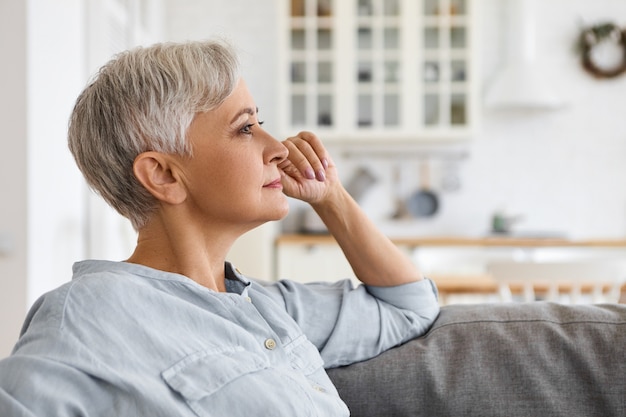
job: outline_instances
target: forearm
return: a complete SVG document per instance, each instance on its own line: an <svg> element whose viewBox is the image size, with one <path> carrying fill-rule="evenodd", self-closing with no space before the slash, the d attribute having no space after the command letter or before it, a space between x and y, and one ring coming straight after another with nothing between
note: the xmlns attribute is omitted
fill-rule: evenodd
<svg viewBox="0 0 626 417"><path fill-rule="evenodd" d="M334 196L319 203L312 205L340 246L358 279L366 284L376 286L393 286L421 280L423 276L419 270L407 256L386 236L377 228L343 187L338 187L334 192Z"/></svg>

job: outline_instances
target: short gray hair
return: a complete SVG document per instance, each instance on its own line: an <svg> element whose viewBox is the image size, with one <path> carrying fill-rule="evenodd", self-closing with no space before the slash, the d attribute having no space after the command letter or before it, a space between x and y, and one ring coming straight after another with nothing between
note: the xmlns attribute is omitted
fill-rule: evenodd
<svg viewBox="0 0 626 417"><path fill-rule="evenodd" d="M191 155L191 149L186 137L186 133L195 115L216 108L232 93L239 79L239 63L233 47L224 41L202 41L204 42L164 43L133 49L119 54L102 67L78 98L70 119L68 138L68 144L78 166L90 187L123 216L129 219L136 230L144 226L157 206L157 200L138 182L133 173L133 162L141 152L152 151L181 155Z"/></svg>

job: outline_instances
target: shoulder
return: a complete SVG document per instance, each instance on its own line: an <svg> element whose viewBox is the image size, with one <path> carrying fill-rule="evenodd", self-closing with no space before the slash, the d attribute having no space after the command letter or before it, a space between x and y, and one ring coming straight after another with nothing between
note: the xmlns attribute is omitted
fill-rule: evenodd
<svg viewBox="0 0 626 417"><path fill-rule="evenodd" d="M71 281L41 296L30 309L22 329L22 334L39 332L45 329L56 329L65 332L97 332L98 328L103 329L113 326L121 327L131 317L146 317L146 321L162 304L163 298L172 297L168 289L172 287L189 285L184 277L121 262L95 261L83 261L75 264L73 268L73 276Z"/></svg>

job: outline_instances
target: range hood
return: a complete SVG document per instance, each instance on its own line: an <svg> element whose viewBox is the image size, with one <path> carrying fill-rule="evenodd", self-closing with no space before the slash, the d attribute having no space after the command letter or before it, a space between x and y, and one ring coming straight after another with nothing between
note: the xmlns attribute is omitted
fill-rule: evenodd
<svg viewBox="0 0 626 417"><path fill-rule="evenodd" d="M504 34L506 43L506 55L504 67L500 69L486 91L485 104L488 108L505 109L524 109L531 110L554 109L562 107L563 103L559 96L554 92L541 67L537 63L535 59L535 45L534 0L506 0L504 4L506 14L505 21L506 33Z"/></svg>

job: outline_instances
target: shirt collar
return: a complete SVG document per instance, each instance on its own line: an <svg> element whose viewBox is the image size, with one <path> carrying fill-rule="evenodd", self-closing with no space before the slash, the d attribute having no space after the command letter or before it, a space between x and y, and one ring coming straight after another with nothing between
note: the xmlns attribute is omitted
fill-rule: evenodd
<svg viewBox="0 0 626 417"><path fill-rule="evenodd" d="M247 278L236 268L229 262L225 262L225 285L228 293L235 293L239 294L243 296L247 296L249 285L250 287L250 280Z"/></svg>

